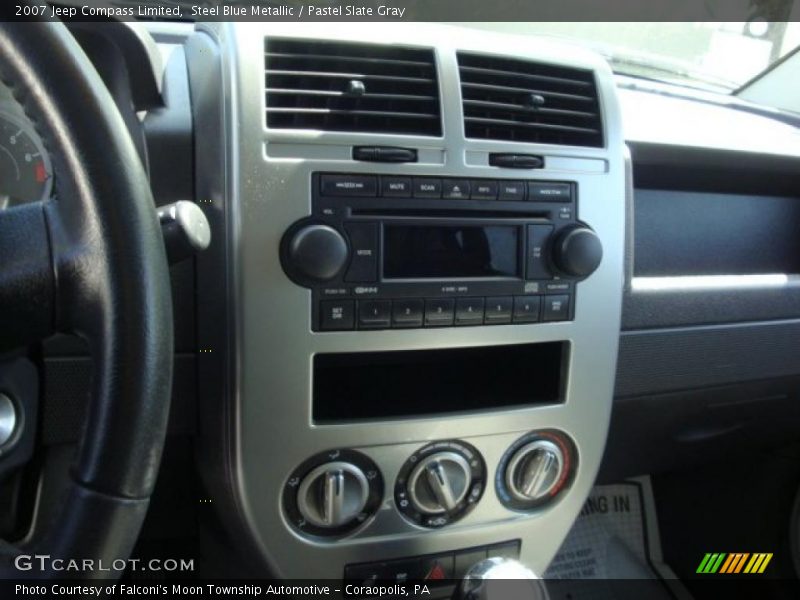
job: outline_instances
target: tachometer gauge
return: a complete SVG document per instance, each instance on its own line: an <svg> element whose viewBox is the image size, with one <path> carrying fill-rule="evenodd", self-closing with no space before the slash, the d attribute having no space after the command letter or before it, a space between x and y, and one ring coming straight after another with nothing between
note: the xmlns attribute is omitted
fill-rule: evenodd
<svg viewBox="0 0 800 600"><path fill-rule="evenodd" d="M52 189L52 174L50 160L42 145L41 141L29 122L6 111L0 110L0 210L12 206L46 199L50 196Z"/></svg>

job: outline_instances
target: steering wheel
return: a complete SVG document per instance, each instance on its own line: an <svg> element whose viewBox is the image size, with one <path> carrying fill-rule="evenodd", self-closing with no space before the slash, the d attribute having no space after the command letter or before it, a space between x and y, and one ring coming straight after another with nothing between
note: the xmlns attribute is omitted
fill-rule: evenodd
<svg viewBox="0 0 800 600"><path fill-rule="evenodd" d="M58 514L31 537L16 545L0 540L0 578L65 577L66 572L22 572L13 565L18 554L48 554L53 558L103 560L105 564L128 558L140 531L158 470L166 429L172 378L173 343L172 310L167 261L148 179L125 125L107 89L85 54L63 24L54 22L4 23L0 23L0 77L11 87L51 153L55 182L53 199L0 211L0 351L31 344L60 331L84 337L90 349L93 377L88 415L66 494ZM83 577L109 576L95 571L79 574Z"/></svg>

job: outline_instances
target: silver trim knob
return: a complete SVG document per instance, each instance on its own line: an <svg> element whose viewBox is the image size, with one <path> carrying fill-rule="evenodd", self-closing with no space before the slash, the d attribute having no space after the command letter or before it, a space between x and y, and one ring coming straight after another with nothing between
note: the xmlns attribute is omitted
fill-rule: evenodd
<svg viewBox="0 0 800 600"><path fill-rule="evenodd" d="M17 412L14 404L8 396L0 393L0 448L14 438L15 431L17 426L18 418Z"/></svg>
<svg viewBox="0 0 800 600"><path fill-rule="evenodd" d="M449 513L454 511L467 494L472 480L471 469L467 459L455 452L437 452L423 459L412 471L408 481L408 491L412 504L420 513L431 515Z"/></svg>
<svg viewBox="0 0 800 600"><path fill-rule="evenodd" d="M361 469L347 462L331 462L319 466L311 471L303 480L298 488L297 506L303 517L310 523L319 527L334 528L345 524L358 516L365 508L369 494L369 483Z"/></svg>
<svg viewBox="0 0 800 600"><path fill-rule="evenodd" d="M514 454L509 463L505 474L507 490L517 499L523 501L538 500L546 496L557 484L561 478L564 467L564 456L560 448L555 443L545 440L536 440L522 447Z"/></svg>
<svg viewBox="0 0 800 600"><path fill-rule="evenodd" d="M516 560L498 557L486 559L474 565L468 572L456 591L455 599L460 600L549 600L550 596L544 581L539 578L534 572Z"/></svg>

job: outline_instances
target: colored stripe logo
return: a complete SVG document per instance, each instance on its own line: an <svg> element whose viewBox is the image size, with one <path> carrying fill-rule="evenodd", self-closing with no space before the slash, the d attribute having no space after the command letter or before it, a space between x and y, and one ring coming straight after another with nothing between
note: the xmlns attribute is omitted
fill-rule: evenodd
<svg viewBox="0 0 800 600"><path fill-rule="evenodd" d="M762 574L773 557L773 553L706 553L695 573L702 574Z"/></svg>

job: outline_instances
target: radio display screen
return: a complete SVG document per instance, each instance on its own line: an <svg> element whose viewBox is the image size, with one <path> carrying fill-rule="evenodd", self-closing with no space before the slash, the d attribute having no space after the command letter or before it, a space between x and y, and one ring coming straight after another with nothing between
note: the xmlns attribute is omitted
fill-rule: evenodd
<svg viewBox="0 0 800 600"><path fill-rule="evenodd" d="M520 277L519 260L520 228L512 225L406 225L384 224L383 273L385 279L463 278Z"/></svg>

